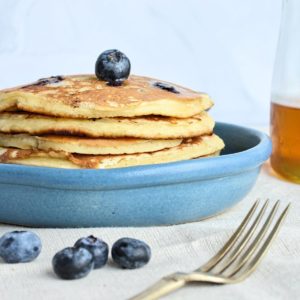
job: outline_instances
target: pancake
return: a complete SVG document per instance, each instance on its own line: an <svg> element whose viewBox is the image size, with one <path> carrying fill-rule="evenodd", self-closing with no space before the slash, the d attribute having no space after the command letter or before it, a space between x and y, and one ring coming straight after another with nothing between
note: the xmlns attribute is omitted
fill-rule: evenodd
<svg viewBox="0 0 300 300"><path fill-rule="evenodd" d="M29 157L31 158L26 158L8 162L8 163L13 164L18 164L30 166L47 167L54 168L75 169L82 169L85 167L80 167L80 165L76 164L69 160L63 158L43 157ZM220 154L220 150L216 152L211 154L198 157L198 158L202 158L218 156ZM109 169L109 167L103 168L98 167L98 169ZM116 168L120 166L113 166L115 167L110 167L112 168Z"/></svg>
<svg viewBox="0 0 300 300"><path fill-rule="evenodd" d="M79 75L77 76L57 76L41 79L34 83L24 86L0 91L0 111L15 110L19 110L54 116L77 118L133 117L137 116L154 115L158 115L182 118L188 118L208 109L214 104L207 94L194 91L175 84L169 83L151 78L132 75L120 86L109 86L106 82L99 80L94 75ZM160 88L163 84L167 89Z"/></svg>
<svg viewBox="0 0 300 300"><path fill-rule="evenodd" d="M212 135L202 136L184 140L179 146L154 152L134 154L118 155L90 155L74 154L65 152L30 150L23 150L11 148L0 148L0 162L4 163L8 163L43 166L50 167L73 168L81 168L102 169L126 167L141 165L165 163L197 158L203 156L216 155L223 149L224 145L223 141L217 135L213 134Z"/></svg>
<svg viewBox="0 0 300 300"><path fill-rule="evenodd" d="M88 119L75 119L50 117L41 115L24 113L0 113L0 132L5 133L27 133L32 135L53 134L61 134L82 136L95 137L131 137L147 139L166 139L187 138L196 136L205 135L212 133L215 122L205 111L191 118L184 119L169 117L150 116L146 117L126 118L107 118L87 120Z"/></svg>
<svg viewBox="0 0 300 300"><path fill-rule="evenodd" d="M89 138L65 136L33 136L26 134L17 134L13 135L9 134L0 134L0 146L5 147L12 147L26 150L26 149L50 151L52 150L57 151L63 151L73 153L98 155L115 154L126 154L135 153L152 152L181 145L182 139L156 140L147 139L125 138L110 139L100 138L95 139Z"/></svg>

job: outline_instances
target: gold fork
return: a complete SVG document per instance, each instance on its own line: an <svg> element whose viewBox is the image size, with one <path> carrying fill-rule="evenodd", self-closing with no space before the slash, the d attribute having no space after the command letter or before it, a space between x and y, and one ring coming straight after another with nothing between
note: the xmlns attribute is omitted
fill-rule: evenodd
<svg viewBox="0 0 300 300"><path fill-rule="evenodd" d="M177 272L161 279L161 280L141 293L129 300L152 300L157 299L178 289L191 282L201 282L213 284L228 284L240 282L247 278L256 268L269 248L272 242L275 238L289 210L290 204L285 208L274 225L267 236L266 235L271 224L278 209L279 201L275 203L261 228L255 236L253 236L267 208L270 201L266 200L251 225L249 224L255 213L259 204L259 200L255 202L240 225L218 253L205 264L191 273L183 273Z"/></svg>

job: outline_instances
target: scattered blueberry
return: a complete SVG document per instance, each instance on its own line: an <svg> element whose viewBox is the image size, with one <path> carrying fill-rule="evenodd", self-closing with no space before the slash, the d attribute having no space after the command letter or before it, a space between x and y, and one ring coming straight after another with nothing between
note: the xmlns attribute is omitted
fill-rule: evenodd
<svg viewBox="0 0 300 300"><path fill-rule="evenodd" d="M35 83L23 86L23 88L25 88L33 86L44 86L44 85L57 83L63 80L64 80L63 76L57 75L59 76L53 76L46 78L42 78L40 79L36 82Z"/></svg>
<svg viewBox="0 0 300 300"><path fill-rule="evenodd" d="M4 234L0 239L0 256L5 262L10 263L20 263L29 262L33 260L40 254L42 246L40 238L34 233L29 231L14 231Z"/></svg>
<svg viewBox="0 0 300 300"><path fill-rule="evenodd" d="M83 238L79 239L75 244L74 247L78 248L80 247L84 248L88 250L92 253L94 260L94 267L95 269L103 267L107 262L109 249L107 243L106 243L100 239L91 235L90 236Z"/></svg>
<svg viewBox="0 0 300 300"><path fill-rule="evenodd" d="M129 60L125 54L115 49L107 50L100 54L96 62L95 68L95 72L98 79L102 80L107 81L109 85L118 86L122 84L128 77L130 73L131 65Z"/></svg>
<svg viewBox="0 0 300 300"><path fill-rule="evenodd" d="M178 94L180 93L179 91L175 89L176 88L171 85L166 83L158 82L156 82L153 84L154 86L167 91Z"/></svg>
<svg viewBox="0 0 300 300"><path fill-rule="evenodd" d="M63 279L78 279L87 276L89 272L93 269L94 265L93 255L86 249L82 248L68 247L56 253L52 260L53 269L57 276Z"/></svg>
<svg viewBox="0 0 300 300"><path fill-rule="evenodd" d="M112 257L115 263L121 267L125 269L132 269L139 268L143 266L148 263L151 257L151 250L149 246L144 242L136 239L128 238L122 238L115 242L112 248Z"/></svg>
<svg viewBox="0 0 300 300"><path fill-rule="evenodd" d="M53 76L46 78L42 78L37 81L36 85L45 85L50 84L57 83L65 79L61 76L59 75L57 76Z"/></svg>

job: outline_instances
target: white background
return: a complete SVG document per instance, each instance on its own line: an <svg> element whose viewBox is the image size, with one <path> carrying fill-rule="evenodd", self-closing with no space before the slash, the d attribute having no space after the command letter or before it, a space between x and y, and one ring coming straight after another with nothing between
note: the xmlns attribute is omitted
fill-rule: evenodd
<svg viewBox="0 0 300 300"><path fill-rule="evenodd" d="M0 88L26 83L46 76L63 74L94 73L94 64L99 54L106 49L116 48L124 52L131 59L132 73L151 76L180 84L207 92L215 101L215 106L211 112L217 120L249 125L266 125L269 121L270 88L281 14L281 0L140 0L72 0L0 0Z"/></svg>

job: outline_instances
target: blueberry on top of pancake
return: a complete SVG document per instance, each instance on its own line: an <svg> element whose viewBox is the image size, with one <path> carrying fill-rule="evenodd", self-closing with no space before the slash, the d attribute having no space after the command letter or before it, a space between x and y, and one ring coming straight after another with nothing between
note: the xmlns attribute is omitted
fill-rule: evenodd
<svg viewBox="0 0 300 300"><path fill-rule="evenodd" d="M175 87L169 84L160 82L155 82L153 85L156 87L160 88L160 89L168 91L173 93L177 93L175 94L179 93L179 91L175 89Z"/></svg>
<svg viewBox="0 0 300 300"><path fill-rule="evenodd" d="M118 50L113 49L111 50L107 50L100 54L96 62L95 71L97 78L101 80L107 81L109 85L114 86L118 86L122 84L128 77L130 73L131 66L130 62L128 58L125 54Z"/></svg>

